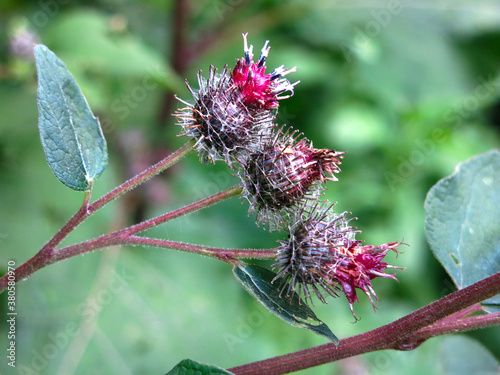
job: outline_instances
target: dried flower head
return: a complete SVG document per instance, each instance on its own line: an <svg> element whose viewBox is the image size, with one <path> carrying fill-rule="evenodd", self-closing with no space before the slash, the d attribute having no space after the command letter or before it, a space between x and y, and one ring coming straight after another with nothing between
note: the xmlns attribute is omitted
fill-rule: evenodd
<svg viewBox="0 0 500 375"><path fill-rule="evenodd" d="M396 279L394 275L383 273L386 268L400 268L391 266L382 261L390 249L397 252L396 248L402 243L396 242L389 243L378 246L359 246L360 242L355 239L356 231L348 224L350 220L345 217L349 213L335 214L332 210L332 205L328 206L324 204L316 207L310 213L302 211L295 215L293 224L289 226L289 239L281 242L281 246L274 267L279 269L277 277L282 277L287 283L286 295L290 296L290 291L295 291L307 301L312 302L312 290L319 300L326 304L322 291L334 297L338 296L338 292L343 292L346 296L354 317L353 304L358 301L355 288L362 290L369 298L375 309L375 303L372 297L377 298L370 281L376 277L382 277Z"/></svg>
<svg viewBox="0 0 500 375"><path fill-rule="evenodd" d="M176 115L183 130L181 135L192 137L197 141L195 146L200 156L201 161L205 163L223 160L231 167L249 154L257 152L271 139L274 126L273 122L275 118L279 100L290 96L278 96L284 92L289 91L293 94L293 88L296 83L292 85L283 76L296 69L285 70L282 66L270 74L265 74L265 62L270 48L266 43L257 62L253 62L252 46L248 47L245 33L244 38L245 56L237 62L236 66L231 73L226 66L219 75L215 68L211 66L208 79L204 79L200 71L198 75L199 91L194 91L188 84L188 88L193 96L195 103L191 104L180 100L187 106L177 111Z"/></svg>
<svg viewBox="0 0 500 375"><path fill-rule="evenodd" d="M304 204L309 200L314 202L321 191L320 183L329 180L336 181L335 173L340 172L340 166L343 153L326 149L315 149L311 141L305 138L299 139L302 134L289 128L285 133L282 127L270 142L260 151L251 155L243 162L239 176L243 183L245 197L250 203L250 212L257 211L257 222L269 223L270 229L276 228L281 220L281 214L287 215L292 212L294 207Z"/></svg>

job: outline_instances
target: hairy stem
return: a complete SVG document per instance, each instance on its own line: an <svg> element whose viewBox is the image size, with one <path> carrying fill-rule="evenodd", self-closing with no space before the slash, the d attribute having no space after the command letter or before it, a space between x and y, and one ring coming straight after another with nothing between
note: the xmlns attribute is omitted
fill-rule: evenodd
<svg viewBox="0 0 500 375"><path fill-rule="evenodd" d="M228 189L197 202L191 204L124 229L119 230L102 236L60 249L55 251L51 259L54 263L62 260L114 245L122 245L126 244L154 246L193 252L205 255L210 255L222 259L226 259L226 253L231 253L233 257L252 257L256 257L268 258L274 256L276 252L271 254L264 250L238 250L233 253L232 250L212 248L159 239L134 236L133 235L179 217L201 209L206 208L223 201L241 194L242 188L238 186L234 186Z"/></svg>
<svg viewBox="0 0 500 375"><path fill-rule="evenodd" d="M193 146L195 142L191 140L177 150L156 164L150 167L139 174L133 177L116 188L93 203L88 208L88 215L90 215L111 201L121 196L151 178L157 175L174 164L176 163L193 150Z"/></svg>
<svg viewBox="0 0 500 375"><path fill-rule="evenodd" d="M276 255L277 249L266 250L244 249L222 249L175 242L166 240L140 237L132 235L179 217L211 206L227 199L240 195L242 191L242 187L236 186L199 201L165 214L124 229L73 245L56 250L52 250L50 254L46 255L39 253L15 270L16 280L27 278L36 271L48 265L79 255L112 246L126 244L153 246L191 252L214 257L226 261L236 258L272 258ZM7 274L0 279L0 293L7 285ZM87 214L90 209L86 209Z"/></svg>
<svg viewBox="0 0 500 375"><path fill-rule="evenodd" d="M270 259L276 256L278 248L268 249L232 249L218 248L192 244L160 239L136 236L117 236L113 233L108 235L104 235L94 239L65 247L54 254L53 261L58 262L72 257L115 245L136 245L178 250L212 257L232 264L231 260L237 258L249 258Z"/></svg>
<svg viewBox="0 0 500 375"><path fill-rule="evenodd" d="M160 216L145 221L128 228L123 229L77 244L65 247L55 251L51 259L53 263L99 249L114 245L125 244L141 244L158 247L169 248L200 253L204 255L211 255L221 259L226 258L220 254L231 251L192 245L184 244L166 240L146 238L135 236L133 234L149 229L166 222L201 209L209 207L222 201L236 196L240 194L243 188L235 186L226 190L204 199ZM271 256L263 250L258 250L254 255L266 258ZM253 256L251 250L242 250L233 255L240 254L239 257L244 257L245 251L248 256Z"/></svg>
<svg viewBox="0 0 500 375"><path fill-rule="evenodd" d="M267 249L232 249L216 248L198 245L177 242L166 240L149 238L134 236L129 236L127 239L127 244L148 246L173 249L205 255L217 258L225 261L229 259L240 258L248 258L271 259L275 258L279 248Z"/></svg>
<svg viewBox="0 0 500 375"><path fill-rule="evenodd" d="M448 295L408 315L389 324L365 333L341 340L337 348L331 343L253 363L228 369L236 375L255 375L264 373L268 375L281 375L369 352L391 349L404 350L410 350L415 348L428 338L449 332L445 329L440 330L435 327L431 328L433 323L470 306L492 297L500 293L500 272L476 283ZM475 318L475 328L490 326L496 321L495 317L491 318L487 315ZM455 332L469 329L457 323ZM477 322L482 320L481 325ZM423 329L430 326L427 330Z"/></svg>
<svg viewBox="0 0 500 375"><path fill-rule="evenodd" d="M199 201L160 216L147 220L143 222L121 230L116 232L117 235L124 236L138 233L179 217L211 206L227 199L240 195L243 189L237 185L226 190Z"/></svg>
<svg viewBox="0 0 500 375"><path fill-rule="evenodd" d="M26 279L36 271L46 266L55 262L55 249L65 237L87 218L108 203L136 187L150 178L160 173L177 162L193 150L194 141L192 139L179 149L162 160L119 186L90 205L91 190L85 192L83 204L80 208L56 234L31 258L15 270L15 281ZM8 286L8 275L4 275L0 280L0 293Z"/></svg>
<svg viewBox="0 0 500 375"><path fill-rule="evenodd" d="M81 207L73 216L52 238L42 247L37 255L38 255L40 259L50 256L50 254L57 245L78 225L89 215L88 212L89 203L91 196L92 183L90 189L84 192L84 199Z"/></svg>
<svg viewBox="0 0 500 375"><path fill-rule="evenodd" d="M458 319L454 321L448 321L448 320L437 322L416 332L410 339L416 343L421 343L432 337L446 334L462 332L498 325L500 325L500 313L481 315Z"/></svg>

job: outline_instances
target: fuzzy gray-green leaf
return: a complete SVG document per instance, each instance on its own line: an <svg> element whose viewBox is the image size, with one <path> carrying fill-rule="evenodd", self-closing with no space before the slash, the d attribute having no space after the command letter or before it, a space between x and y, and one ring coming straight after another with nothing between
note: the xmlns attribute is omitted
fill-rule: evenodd
<svg viewBox="0 0 500 375"><path fill-rule="evenodd" d="M102 173L107 163L107 152L106 143L98 120L91 111L85 98L75 80L61 60L44 45L38 45L34 48L38 77L38 91L39 127L41 141L49 164L57 178L65 185L75 190L82 191L89 190L92 182Z"/></svg>
<svg viewBox="0 0 500 375"><path fill-rule="evenodd" d="M451 276L460 289L494 274L500 272L500 151L494 150L471 159L459 165L454 174L439 181L428 193L425 204L426 218L426 233L428 241L435 255ZM489 311L500 311L500 295L485 301Z"/></svg>

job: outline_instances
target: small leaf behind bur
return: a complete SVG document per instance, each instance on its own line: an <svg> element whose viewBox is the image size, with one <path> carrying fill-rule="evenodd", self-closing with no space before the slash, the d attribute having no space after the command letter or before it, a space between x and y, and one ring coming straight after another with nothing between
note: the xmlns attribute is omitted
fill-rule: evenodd
<svg viewBox="0 0 500 375"><path fill-rule="evenodd" d="M271 312L291 325L307 329L319 335L324 336L338 345L339 341L337 337L333 334L327 325L317 318L313 311L305 304L294 291L290 297L280 296L280 292L284 284L277 279L273 284L272 280L276 277L275 273L263 267L255 265L240 264L233 269L234 275L244 288Z"/></svg>
<svg viewBox="0 0 500 375"><path fill-rule="evenodd" d="M232 375L232 373L218 367L203 364L189 359L185 359L180 362L170 371L165 375Z"/></svg>
<svg viewBox="0 0 500 375"><path fill-rule="evenodd" d="M426 235L429 243L435 255L453 279L460 289L494 274L500 272L500 152L495 150L470 159L466 163L459 164L454 174L439 181L428 193L425 204L426 220ZM500 294L486 301L483 305L490 306L487 311L500 311L500 303Z"/></svg>
<svg viewBox="0 0 500 375"><path fill-rule="evenodd" d="M82 191L89 190L92 182L102 173L107 163L107 152L106 143L98 120L91 111L85 98L73 77L59 58L44 45L37 45L34 50L38 76L38 92L39 128L41 140L49 165L58 179L67 186L75 190Z"/></svg>

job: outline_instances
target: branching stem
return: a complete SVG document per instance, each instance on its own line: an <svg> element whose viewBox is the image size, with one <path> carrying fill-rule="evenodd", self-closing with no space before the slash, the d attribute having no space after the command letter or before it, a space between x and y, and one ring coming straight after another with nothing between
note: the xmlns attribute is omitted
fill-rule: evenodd
<svg viewBox="0 0 500 375"><path fill-rule="evenodd" d="M119 186L90 205L91 190L84 192L84 199L81 207L55 235L30 259L20 266L15 271L15 281L26 279L36 271L56 261L56 248L66 236L87 218L108 203L136 187L150 178L160 173L177 162L193 150L194 141L192 139L179 149L156 164L130 179ZM0 293L8 286L8 275L4 275L0 280Z"/></svg>
<svg viewBox="0 0 500 375"><path fill-rule="evenodd" d="M467 313L474 309L468 308L500 293L500 272L496 274L446 296L408 315L389 324L362 334L341 340L337 348L331 343L249 364L228 369L236 375L255 375L259 374L278 375L289 373L369 352L391 349L400 350L412 350L431 337L453 332L460 332L499 324L500 314L491 314L459 319L452 322L446 319L444 324L438 321L466 309Z"/></svg>

